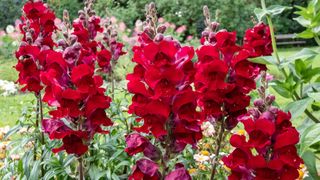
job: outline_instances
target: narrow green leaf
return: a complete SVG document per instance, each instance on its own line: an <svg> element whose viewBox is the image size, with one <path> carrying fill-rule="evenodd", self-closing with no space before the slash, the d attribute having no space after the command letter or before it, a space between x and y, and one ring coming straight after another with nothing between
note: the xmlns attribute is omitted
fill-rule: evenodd
<svg viewBox="0 0 320 180"><path fill-rule="evenodd" d="M300 17L294 18L293 19L303 26L305 27L309 27L311 25L311 21L307 19L306 19L302 16L298 16Z"/></svg>
<svg viewBox="0 0 320 180"><path fill-rule="evenodd" d="M260 64L271 65L277 65L277 63L275 59L273 58L275 57L269 56L260 56L262 57L253 58L249 58L249 61L252 62Z"/></svg>
<svg viewBox="0 0 320 180"><path fill-rule="evenodd" d="M302 50L291 56L285 59L284 63L282 64L286 64L293 61L300 59L310 59L315 57L320 54L318 52L313 50L309 48L303 48Z"/></svg>
<svg viewBox="0 0 320 180"><path fill-rule="evenodd" d="M38 179L40 170L40 161L35 161L33 165L33 167L31 171L29 179Z"/></svg>
<svg viewBox="0 0 320 180"><path fill-rule="evenodd" d="M285 108L286 111L290 111L291 115L292 115L292 119L294 119L301 115L307 108L312 102L314 100L311 98L306 98L304 99L303 99L289 103Z"/></svg>
<svg viewBox="0 0 320 180"><path fill-rule="evenodd" d="M297 33L297 37L303 38L306 39L310 39L314 37L314 34L311 29L308 29L304 31L298 34Z"/></svg>
<svg viewBox="0 0 320 180"><path fill-rule="evenodd" d="M302 156L303 159L309 173L309 177L310 176L315 180L320 179L320 176L318 176L316 165L316 158L314 153L310 151L306 151Z"/></svg>
<svg viewBox="0 0 320 180"><path fill-rule="evenodd" d="M312 92L308 93L308 96L312 98L316 101L319 101L320 103L320 92Z"/></svg>
<svg viewBox="0 0 320 180"><path fill-rule="evenodd" d="M291 7L278 5L272 5L267 8L267 13L273 16L278 15L285 11L286 10L292 9Z"/></svg>

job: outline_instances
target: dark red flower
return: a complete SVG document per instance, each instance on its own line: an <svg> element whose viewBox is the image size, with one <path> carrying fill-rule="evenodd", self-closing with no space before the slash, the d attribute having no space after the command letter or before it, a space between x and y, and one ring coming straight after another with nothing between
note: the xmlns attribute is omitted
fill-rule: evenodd
<svg viewBox="0 0 320 180"><path fill-rule="evenodd" d="M143 152L148 145L150 143L148 139L147 139L141 135L137 133L132 133L134 134L131 134L126 137L126 141L127 147L125 148L125 152L126 152L131 156L138 153Z"/></svg>
<svg viewBox="0 0 320 180"><path fill-rule="evenodd" d="M190 180L192 179L188 172L184 167L179 167L181 168L178 168L169 173L165 178L165 180Z"/></svg>
<svg viewBox="0 0 320 180"><path fill-rule="evenodd" d="M263 23L260 23L254 26L254 27L247 30L246 31L244 38L244 47L250 51L251 57L266 56L271 55L272 51L273 53L271 38L270 30L269 26L268 26Z"/></svg>
<svg viewBox="0 0 320 180"><path fill-rule="evenodd" d="M154 162L150 160L146 159L141 159L137 161L135 166L133 168L132 173L129 177L129 180L159 180L161 177L159 170L158 172L159 168L158 165Z"/></svg>
<svg viewBox="0 0 320 180"><path fill-rule="evenodd" d="M62 139L63 143L63 144L61 147L53 149L51 150L55 153L65 150L68 154L74 154L78 156L80 156L87 152L88 148L88 146L84 144L83 139L86 138L86 134L83 132L74 132L71 134L66 136Z"/></svg>

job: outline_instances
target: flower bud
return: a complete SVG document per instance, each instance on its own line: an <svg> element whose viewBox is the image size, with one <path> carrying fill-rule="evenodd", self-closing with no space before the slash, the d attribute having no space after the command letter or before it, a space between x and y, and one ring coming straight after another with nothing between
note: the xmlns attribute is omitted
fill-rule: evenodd
<svg viewBox="0 0 320 180"><path fill-rule="evenodd" d="M206 37L205 38L209 37L209 31L206 31L206 30L202 32L202 37Z"/></svg>
<svg viewBox="0 0 320 180"><path fill-rule="evenodd" d="M254 101L254 106L259 107L260 107L264 105L264 101L262 99L258 99Z"/></svg>
<svg viewBox="0 0 320 180"><path fill-rule="evenodd" d="M273 113L269 111L265 111L267 112L263 112L260 117L261 118L268 119L269 120L273 120L271 121L275 120L275 117Z"/></svg>
<svg viewBox="0 0 320 180"><path fill-rule="evenodd" d="M155 9L155 7L156 7L154 2L151 2L149 5L150 10L151 9Z"/></svg>
<svg viewBox="0 0 320 180"><path fill-rule="evenodd" d="M81 48L82 47L80 43L76 42L73 46L74 50L79 51Z"/></svg>
<svg viewBox="0 0 320 180"><path fill-rule="evenodd" d="M157 32L160 33L164 33L165 32L167 27L164 25L159 25L157 28Z"/></svg>
<svg viewBox="0 0 320 180"><path fill-rule="evenodd" d="M266 102L269 106L270 105L275 101L275 96L273 95L268 95L266 98Z"/></svg>
<svg viewBox="0 0 320 180"><path fill-rule="evenodd" d="M63 48L67 46L66 41L64 39L60 39L60 41L59 39L57 43L59 47L60 46L63 47Z"/></svg>
<svg viewBox="0 0 320 180"><path fill-rule="evenodd" d="M160 33L158 33L155 38L155 41L158 42L162 41L164 39L164 35Z"/></svg>
<svg viewBox="0 0 320 180"><path fill-rule="evenodd" d="M172 41L173 39L173 37L169 35L167 36L166 37L165 35L164 40L168 41Z"/></svg>
<svg viewBox="0 0 320 180"><path fill-rule="evenodd" d="M220 25L220 24L216 22L212 22L210 25L210 27L212 30L213 31L217 31Z"/></svg>
<svg viewBox="0 0 320 180"><path fill-rule="evenodd" d="M143 153L145 156L154 161L156 161L160 159L160 155L161 153L159 149L155 146L150 143L149 143L144 150Z"/></svg>
<svg viewBox="0 0 320 180"><path fill-rule="evenodd" d="M77 36L72 34L71 36L70 34L69 40L70 38L70 43L73 44L76 42L77 42L78 38Z"/></svg>
<svg viewBox="0 0 320 180"><path fill-rule="evenodd" d="M209 39L214 39L216 35L216 33L214 32L210 32L209 35Z"/></svg>

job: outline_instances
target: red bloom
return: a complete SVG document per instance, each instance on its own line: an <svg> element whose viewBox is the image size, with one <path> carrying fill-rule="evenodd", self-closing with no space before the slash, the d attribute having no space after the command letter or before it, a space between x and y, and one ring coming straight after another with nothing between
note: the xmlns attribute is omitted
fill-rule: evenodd
<svg viewBox="0 0 320 180"><path fill-rule="evenodd" d="M181 168L178 168L169 173L165 178L165 180L190 180L192 179L188 172L184 167L179 167Z"/></svg>
<svg viewBox="0 0 320 180"><path fill-rule="evenodd" d="M301 163L303 163L297 152L295 145L299 140L299 134L294 127L291 126L291 123L281 123L290 120L290 115L279 110L274 110L274 107L267 107L266 112L259 112L260 106L264 106L264 104L254 103L258 108L248 112L260 113L258 115L254 115L252 120L249 113L246 117L241 118L249 137L247 141L245 136L235 135L237 134L231 135L230 144L236 148L230 155L222 159L226 166L231 169L232 173L229 177L229 179L288 179L296 179L299 175L298 170ZM257 155L252 156L252 149L256 151ZM284 124L286 128L282 128Z"/></svg>
<svg viewBox="0 0 320 180"><path fill-rule="evenodd" d="M131 156L138 153L143 152L144 150L148 145L150 143L149 140L137 133L133 133L135 134L131 134L126 137L126 141L127 147L125 148L125 152L126 152Z"/></svg>
<svg viewBox="0 0 320 180"><path fill-rule="evenodd" d="M146 159L141 159L137 161L135 166L133 168L132 173L129 177L129 180L159 180L161 177L160 172L157 170L159 169L158 165L154 162L150 160Z"/></svg>
<svg viewBox="0 0 320 180"><path fill-rule="evenodd" d="M272 46L270 30L269 26L268 26L263 23L259 23L252 28L247 30L244 37L244 47L250 51L251 57L266 56L271 55L272 51L273 53Z"/></svg>
<svg viewBox="0 0 320 180"><path fill-rule="evenodd" d="M88 150L88 146L83 143L83 138L86 138L86 136L83 132L75 133L75 132L70 135L66 136L62 139L63 143L63 144L61 147L53 149L51 150L55 153L65 150L68 154L74 154L78 156L80 156L84 154Z"/></svg>

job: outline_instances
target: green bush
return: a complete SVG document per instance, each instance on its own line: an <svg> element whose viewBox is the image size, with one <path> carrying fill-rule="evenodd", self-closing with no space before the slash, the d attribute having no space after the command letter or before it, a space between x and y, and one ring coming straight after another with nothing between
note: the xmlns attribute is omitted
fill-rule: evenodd
<svg viewBox="0 0 320 180"><path fill-rule="evenodd" d="M47 0L47 2L49 5L51 9L53 9L57 17L62 18L63 12L65 9L69 11L69 14L71 19L75 19L77 17L78 11L79 10L83 9L83 0Z"/></svg>
<svg viewBox="0 0 320 180"><path fill-rule="evenodd" d="M1 0L0 5L0 28L4 29L7 25L12 24L14 24L15 20L19 18L21 14L20 11L20 10L23 5L25 1L26 0Z"/></svg>
<svg viewBox="0 0 320 180"><path fill-rule="evenodd" d="M203 23L202 6L204 5L208 5L214 19L216 9L220 12L219 18L222 28L225 28L229 30L235 30L238 32L238 36L241 37L247 28L252 25L251 21L251 16L254 16L253 12L254 8L260 6L260 0L199 0L195 1L185 0L179 0L175 1L169 0L155 0L157 7L159 16L163 17L168 21L174 23L178 26L183 25L187 25L188 27L187 35L190 34L199 36L204 27ZM97 0L95 7L99 15L103 16L112 14L127 24L130 28L133 27L137 19L144 19L144 6L152 0L120 0L116 1L110 0ZM294 16L294 8L285 12L282 16L275 19L275 26L277 33L293 33L301 30L302 27L292 20ZM273 0L268 1L268 5L274 4L278 4L292 7L296 5L304 6L308 3L304 0Z"/></svg>

